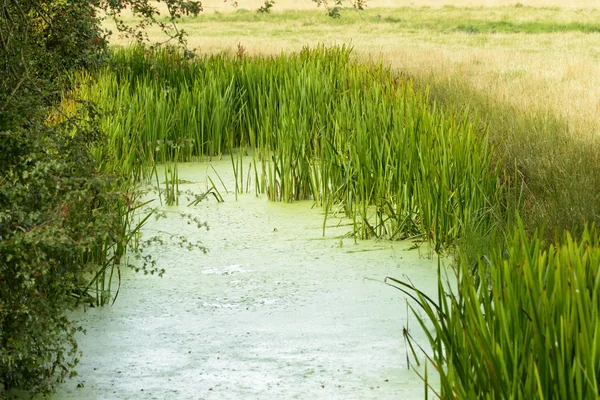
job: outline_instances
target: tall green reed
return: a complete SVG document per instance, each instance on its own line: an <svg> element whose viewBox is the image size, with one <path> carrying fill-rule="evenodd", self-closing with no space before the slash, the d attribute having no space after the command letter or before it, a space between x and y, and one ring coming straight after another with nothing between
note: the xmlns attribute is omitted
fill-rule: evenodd
<svg viewBox="0 0 600 400"><path fill-rule="evenodd" d="M398 239L419 236L430 239L438 251L450 245L470 227L488 228L494 223L492 211L498 202L500 188L485 132L476 131L466 116L443 113L428 105L427 95L415 93L410 83L397 77L381 63L360 64L352 60L350 48L326 48L322 46L294 54L265 58L214 56L191 60L171 49L161 49L150 52L138 46L115 52L113 68L80 86L80 96L99 102L108 113L104 123L109 136L108 145L96 152L113 154L113 162L141 179L151 179L158 163L176 168L176 163L230 154L236 177L236 194L244 190L245 173L241 155L247 151L253 153L256 193L262 192L275 201L313 200L330 212L341 207L354 222L356 238L381 237ZM173 176L166 180L169 204L177 202ZM186 152L178 144L186 142Z"/></svg>
<svg viewBox="0 0 600 400"><path fill-rule="evenodd" d="M427 297L411 284L390 278L393 284L416 299L421 313L416 313L428 336L433 352L427 357L440 375L442 398L452 397L461 399L482 398L490 399L525 398L556 399L598 399L600 394L600 235L595 225L586 226L581 237L574 238L567 230L552 244L545 244L542 239L544 232L538 231L529 237L519 219L504 251L498 247L490 257L483 257L477 265L459 264L457 289L453 291L440 281L438 286L439 294L436 301ZM409 332L407 340L414 342Z"/></svg>
<svg viewBox="0 0 600 400"><path fill-rule="evenodd" d="M134 165L140 164L140 158L131 142L140 138L134 135L117 137L108 135L104 138L94 138L93 147L89 149L98 162L93 175L97 181L83 183L91 186L89 208L84 211L90 217L90 221L97 221L94 227L88 226L89 238L81 241L75 263L86 268L87 274L78 278L76 292L72 293L82 304L103 305L115 300L119 291L121 268L128 265L132 250L136 250L139 243L140 231L152 212L139 213L149 202L141 202L141 191L137 182L141 178L137 173L141 170ZM95 108L79 99L75 100L71 94L64 93L60 111L56 110L49 115L46 122L50 124L58 124L75 115L80 114L79 125L90 124L93 129L100 122L100 131L117 131L120 127L132 125L132 120L139 120L143 114L134 114L131 109L122 114L123 120L107 118L98 119ZM117 146L129 149L117 160L108 149ZM93 78L82 71L80 78L82 85ZM149 268L145 262L139 269L149 272L154 272L156 268ZM116 82L107 80L109 85ZM119 95L118 87L114 85ZM104 95L105 91L98 94Z"/></svg>

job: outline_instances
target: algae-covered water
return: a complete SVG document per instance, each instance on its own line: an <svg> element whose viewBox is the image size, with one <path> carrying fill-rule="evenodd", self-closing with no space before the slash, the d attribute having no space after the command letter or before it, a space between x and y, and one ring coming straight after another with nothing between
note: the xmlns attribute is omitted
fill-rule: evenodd
<svg viewBox="0 0 600 400"><path fill-rule="evenodd" d="M83 355L76 377L59 387L55 399L326 399L420 399L424 397L423 383L407 365L407 349L402 333L407 326L424 346L426 341L407 305L407 298L399 291L381 283L386 276L407 277L426 292L435 296L438 260L423 246L410 250L412 242L356 241L346 235L350 232L349 221L340 217L330 218L322 236L323 212L310 202L274 203L252 193L234 196L231 162L218 161L210 164L184 164L179 168L180 189L200 193L206 189L207 175L211 176L226 201L219 204L212 195L196 206L160 207L168 218L150 221L145 229L147 236L162 231L161 235L180 234L192 241L199 241L210 250L207 254L196 248L188 250L169 243L152 245L149 251L166 273L163 278L124 271L118 299L112 307L93 308L75 315L88 333L78 339ZM209 224L209 232L181 218L180 211L195 216ZM226 193L218 178L223 180L230 193Z"/></svg>

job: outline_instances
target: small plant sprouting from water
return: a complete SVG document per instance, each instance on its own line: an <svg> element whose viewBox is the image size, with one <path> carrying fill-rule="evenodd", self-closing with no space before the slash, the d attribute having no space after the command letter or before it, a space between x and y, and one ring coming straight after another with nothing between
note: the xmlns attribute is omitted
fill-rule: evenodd
<svg viewBox="0 0 600 400"><path fill-rule="evenodd" d="M207 190L199 194L193 194L194 199L188 204L188 208L189 207L197 206L199 203L208 198L209 194L213 196L217 202L221 203L225 201L224 200L221 194L216 187L214 183L210 177L208 178L212 186Z"/></svg>

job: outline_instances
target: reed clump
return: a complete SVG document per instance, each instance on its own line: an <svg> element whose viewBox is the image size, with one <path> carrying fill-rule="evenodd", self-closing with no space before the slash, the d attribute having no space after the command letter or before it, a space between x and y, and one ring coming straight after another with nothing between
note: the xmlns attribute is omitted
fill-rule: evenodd
<svg viewBox="0 0 600 400"><path fill-rule="evenodd" d="M478 398L495 399L538 397L548 399L598 399L600 394L600 235L595 224L584 227L581 236L575 237L565 230L552 244L544 243L543 232L527 233L519 219L504 248L497 248L490 257L483 257L474 267L463 263L459 269L457 290L451 292L440 279L438 297L435 302L409 283L389 279L400 289L415 296L422 312L416 314L427 333L433 350L429 360L440 375L441 389L440 396L464 399Z"/></svg>
<svg viewBox="0 0 600 400"><path fill-rule="evenodd" d="M486 132L475 129L467 114L442 113L427 101L427 95L415 92L409 81L399 78L381 63L360 64L352 60L347 47L305 49L298 53L268 58L220 55L191 59L176 51L165 49L150 52L140 46L115 51L112 67L93 77L82 75L78 96L96 102L106 114L102 123L107 145L95 147L94 152L108 169L115 168L138 179L152 179L158 163L172 164L171 171L176 171L177 162L227 155L231 157L238 179L238 191L244 188L240 157L248 149L254 156L257 191L276 201L313 200L328 212L341 208L353 219L356 238L379 237L397 239L418 236L431 240L438 251L448 247L468 229L487 231L495 222L501 187ZM168 203L176 201L176 187L167 198ZM175 175L166 177L167 182L177 182Z"/></svg>

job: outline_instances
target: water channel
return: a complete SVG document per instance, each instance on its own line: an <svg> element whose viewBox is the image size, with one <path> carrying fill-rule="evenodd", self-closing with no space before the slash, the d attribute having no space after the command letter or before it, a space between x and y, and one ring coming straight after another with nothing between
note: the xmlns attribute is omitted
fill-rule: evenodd
<svg viewBox="0 0 600 400"><path fill-rule="evenodd" d="M424 383L407 364L407 349L402 333L406 326L423 346L427 342L408 306L407 296L381 282L387 276L408 278L430 295L435 295L438 263L425 244L415 250L413 242L355 241L348 234L351 228L348 221L340 216L329 218L323 237L323 211L306 201L288 204L274 203L252 193L234 196L232 163L224 160L208 163L179 165L180 190L200 193L206 190L207 176L212 177L225 201L219 204L212 196L194 206L160 207L167 219L151 220L145 228L147 236L159 231L163 234L182 234L192 242L199 241L210 250L205 254L198 248L188 250L172 244L156 244L150 250L157 262L157 267L167 269L163 278L124 270L118 299L113 306L87 309L75 315L88 333L78 338L83 357L78 367L78 375L60 387L54 399L346 399L424 399ZM209 231L180 218L180 211L197 217L209 224Z"/></svg>

